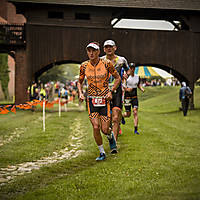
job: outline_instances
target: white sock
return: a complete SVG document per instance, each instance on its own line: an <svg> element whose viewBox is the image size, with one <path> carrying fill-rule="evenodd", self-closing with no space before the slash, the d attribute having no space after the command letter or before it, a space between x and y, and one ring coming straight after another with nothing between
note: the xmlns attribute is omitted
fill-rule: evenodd
<svg viewBox="0 0 200 200"><path fill-rule="evenodd" d="M100 151L100 153L105 153L103 146L104 145L102 145L98 146L98 147Z"/></svg>

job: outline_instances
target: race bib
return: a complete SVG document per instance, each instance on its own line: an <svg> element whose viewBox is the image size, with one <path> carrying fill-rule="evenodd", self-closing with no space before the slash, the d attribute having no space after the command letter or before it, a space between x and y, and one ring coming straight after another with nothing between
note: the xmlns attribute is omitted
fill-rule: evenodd
<svg viewBox="0 0 200 200"><path fill-rule="evenodd" d="M92 103L94 107L101 107L106 105L106 101L105 97L93 97L92 99Z"/></svg>
<svg viewBox="0 0 200 200"><path fill-rule="evenodd" d="M124 99L124 106L130 106L131 104L131 99Z"/></svg>

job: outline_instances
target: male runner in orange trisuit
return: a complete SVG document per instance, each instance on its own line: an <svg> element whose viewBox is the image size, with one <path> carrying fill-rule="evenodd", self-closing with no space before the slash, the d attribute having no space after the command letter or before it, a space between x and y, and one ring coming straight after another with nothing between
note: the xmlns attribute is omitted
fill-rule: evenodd
<svg viewBox="0 0 200 200"><path fill-rule="evenodd" d="M82 90L82 86L85 76L87 77L88 85L88 107L89 117L93 127L93 132L94 138L98 147L100 151L100 156L95 159L98 161L104 160L106 157L103 145L102 137L100 131L101 130L103 134L107 135L110 145L111 153L117 153L117 148L115 138L113 132L109 129L110 121L110 101L112 98L112 91L110 91L108 87L109 79L109 74L112 74L115 79L114 85L112 89L113 91L117 88L121 81L121 79L118 73L111 62L108 60L99 58L100 50L99 43L95 42L90 42L86 48L89 59L81 64L80 68L80 72L78 86L79 97L82 102L84 100L84 96Z"/></svg>

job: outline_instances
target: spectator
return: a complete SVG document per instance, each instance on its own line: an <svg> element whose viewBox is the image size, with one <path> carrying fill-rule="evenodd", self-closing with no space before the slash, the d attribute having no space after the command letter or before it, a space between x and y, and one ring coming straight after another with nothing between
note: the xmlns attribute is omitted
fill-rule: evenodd
<svg viewBox="0 0 200 200"><path fill-rule="evenodd" d="M190 88L189 87L188 85L187 87L185 82L183 82L182 81L180 90L179 95L179 99L181 102L183 114L185 117L187 114L189 103L189 99L192 95L192 92Z"/></svg>

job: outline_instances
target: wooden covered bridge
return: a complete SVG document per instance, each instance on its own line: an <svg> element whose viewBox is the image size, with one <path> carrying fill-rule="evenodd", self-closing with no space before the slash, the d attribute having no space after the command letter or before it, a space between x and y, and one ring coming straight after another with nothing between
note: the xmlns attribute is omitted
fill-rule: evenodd
<svg viewBox="0 0 200 200"><path fill-rule="evenodd" d="M151 1L147 0L114 0L110 1L104 0L9 0L16 6L17 12L23 14L28 22L25 25L25 31L19 39L19 45L8 43L0 46L1 51L15 52L16 70L16 104L25 102L27 97L26 91L31 82L37 79L38 76L50 68L55 64L67 63L71 62L80 63L87 58L85 47L90 41L99 41L102 46L104 40L108 39L112 39L116 41L118 48L117 53L126 57L129 62L134 61L142 65L151 65L165 70L171 73L181 81L186 81L193 88L196 81L200 76L200 0L155 0ZM116 19L116 23L122 19L137 19L164 20L168 21L174 25L175 31L142 30L128 29L116 29L112 23L113 19Z"/></svg>

